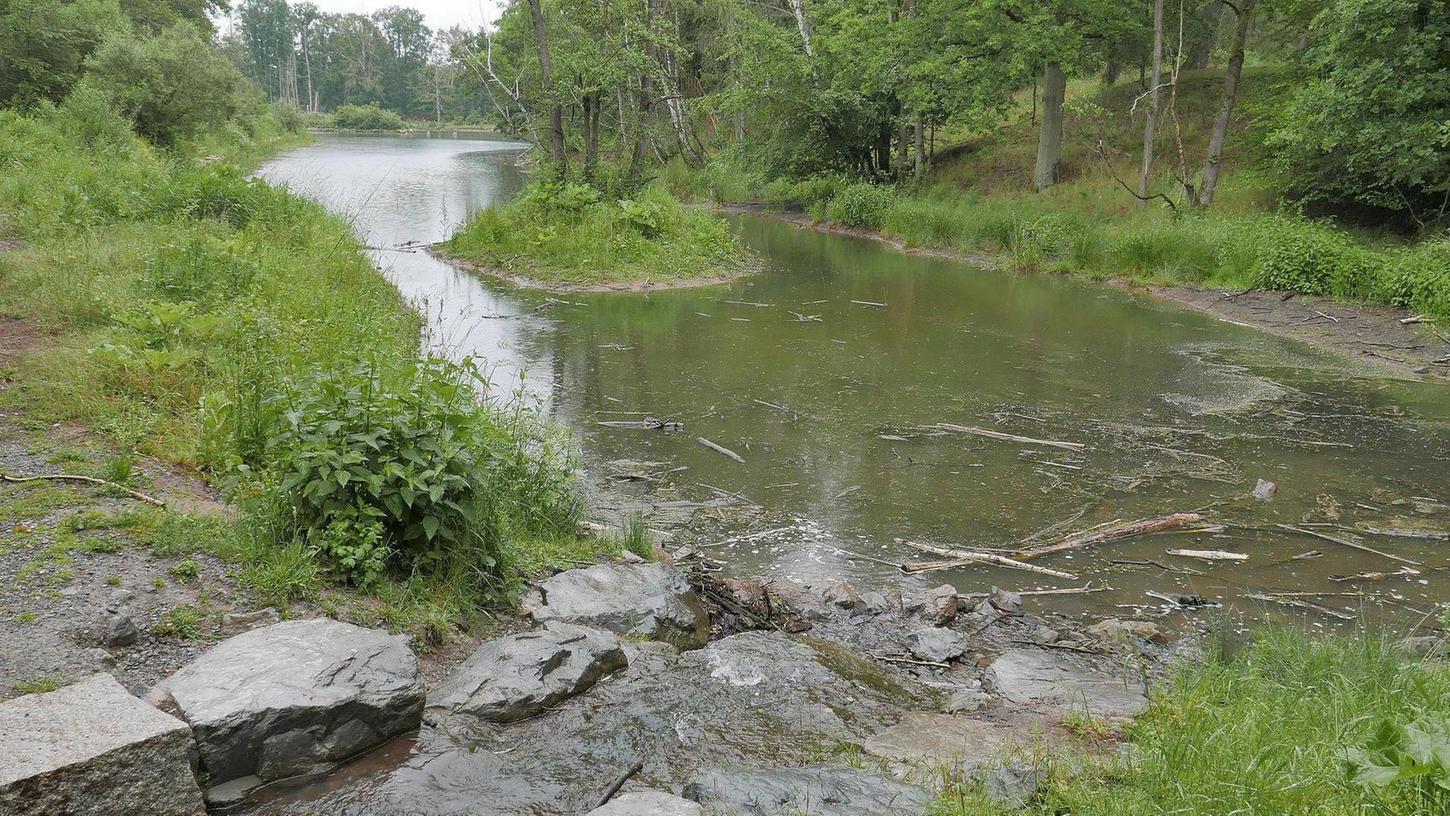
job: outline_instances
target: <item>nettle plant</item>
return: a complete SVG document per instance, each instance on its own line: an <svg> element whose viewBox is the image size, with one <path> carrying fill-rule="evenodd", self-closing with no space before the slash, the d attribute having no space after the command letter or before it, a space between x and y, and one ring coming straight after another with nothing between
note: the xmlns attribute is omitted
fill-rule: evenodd
<svg viewBox="0 0 1450 816"><path fill-rule="evenodd" d="M1346 756L1346 766L1351 779L1367 788L1406 793L1437 813L1443 813L1450 804L1450 714L1428 713L1407 724L1386 718L1378 723L1371 737L1362 745L1349 749Z"/></svg>
<svg viewBox="0 0 1450 816"><path fill-rule="evenodd" d="M266 447L274 463L268 491L296 534L342 581L369 585L389 571L463 574L479 585L497 581L502 574L503 544L511 535L541 535L573 524L572 469L533 432L538 421L489 407L480 400L487 384L474 364L431 359L387 368L363 362L341 371L290 383L275 400L277 418Z"/></svg>

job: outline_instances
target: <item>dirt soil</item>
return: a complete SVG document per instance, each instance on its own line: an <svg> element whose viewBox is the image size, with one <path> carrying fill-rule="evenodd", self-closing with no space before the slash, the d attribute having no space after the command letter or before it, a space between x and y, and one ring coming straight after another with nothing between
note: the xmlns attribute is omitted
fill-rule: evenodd
<svg viewBox="0 0 1450 816"><path fill-rule="evenodd" d="M1231 322L1300 341L1360 361L1370 362L1391 375L1402 378L1450 379L1450 326L1426 322L1406 324L1400 321L1413 317L1406 311L1385 306L1342 303L1326 298L1266 290L1232 291L1176 286L1151 286L1115 279L1110 285L1147 294ZM888 245L906 254L941 257L986 268L999 268L999 260L991 255L943 249L913 247L872 230L817 223L806 213L781 211L758 205L731 205L721 209L726 212L762 215L821 232L870 240Z"/></svg>

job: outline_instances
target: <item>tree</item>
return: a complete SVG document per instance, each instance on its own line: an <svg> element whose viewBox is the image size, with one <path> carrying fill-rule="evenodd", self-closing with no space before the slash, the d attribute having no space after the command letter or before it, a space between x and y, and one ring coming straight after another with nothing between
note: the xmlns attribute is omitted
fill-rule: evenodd
<svg viewBox="0 0 1450 816"><path fill-rule="evenodd" d="M1148 93L1148 103L1145 120L1143 148L1138 195L1139 206L1145 206L1149 195L1154 149L1155 130L1159 111L1160 91L1162 80L1162 67L1164 24L1164 0L1153 0L1153 36L1151 78Z"/></svg>
<svg viewBox="0 0 1450 816"><path fill-rule="evenodd" d="M1295 193L1306 199L1373 206L1406 212L1426 226L1450 213L1450 46L1450 9L1443 0L1340 0L1317 14L1310 28L1310 44L1298 59L1303 79L1290 101L1275 118L1269 140L1275 163Z"/></svg>
<svg viewBox="0 0 1450 816"><path fill-rule="evenodd" d="M85 59L108 34L128 28L127 21L115 0L0 0L0 106L24 108L43 100L60 102L81 76Z"/></svg>
<svg viewBox="0 0 1450 816"><path fill-rule="evenodd" d="M210 126L221 124L234 116L240 107L245 81L234 67L212 49L210 44L193 25L181 21L154 36L141 38L125 33L108 38L87 61L83 85L99 90L133 123L138 133L159 144L171 145Z"/></svg>
<svg viewBox="0 0 1450 816"><path fill-rule="evenodd" d="M556 173L563 178L567 173L567 160L562 105L558 98L554 87L547 31L542 8L541 0L527 0L538 62L540 81L543 94L549 98L550 157Z"/></svg>
<svg viewBox="0 0 1450 816"><path fill-rule="evenodd" d="M1223 151L1228 129L1237 100L1245 53L1246 41L1258 0L1239 0L1239 4L1235 9L1237 19L1230 57L1225 72L1225 78L1219 111L1215 119L1210 138L1207 158L1203 173L1202 188L1196 200L1199 205L1208 207L1212 204L1221 168Z"/></svg>

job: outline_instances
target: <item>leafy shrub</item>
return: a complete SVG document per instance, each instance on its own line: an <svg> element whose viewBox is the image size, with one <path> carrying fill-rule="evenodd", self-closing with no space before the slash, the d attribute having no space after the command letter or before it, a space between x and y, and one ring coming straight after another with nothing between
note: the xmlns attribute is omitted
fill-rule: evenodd
<svg viewBox="0 0 1450 816"><path fill-rule="evenodd" d="M830 219L847 226L871 228L879 228L885 220L887 214L895 200L895 193L889 188L863 182L858 182L846 186L830 198L826 206L826 212Z"/></svg>
<svg viewBox="0 0 1450 816"><path fill-rule="evenodd" d="M1376 298L1400 307L1438 316L1450 316L1450 241L1442 240L1425 242L1411 250L1403 251L1385 263L1376 282L1374 294Z"/></svg>
<svg viewBox="0 0 1450 816"><path fill-rule="evenodd" d="M375 104L363 105L347 104L338 107L332 117L332 126L339 129L358 130L400 130L404 128L404 122L397 113L383 109Z"/></svg>
<svg viewBox="0 0 1450 816"><path fill-rule="evenodd" d="M617 201L623 222L648 238L655 238L663 232L668 216L665 205L656 200L638 200L622 199Z"/></svg>
<svg viewBox="0 0 1450 816"><path fill-rule="evenodd" d="M526 192L523 198L524 205L536 208L547 214L574 216L578 216L588 207L601 201L602 195L598 189L588 184L550 180L531 186Z"/></svg>
<svg viewBox="0 0 1450 816"><path fill-rule="evenodd" d="M305 131L307 126L307 116L295 105L278 102L273 104L272 108L280 126L287 132L296 134Z"/></svg>
<svg viewBox="0 0 1450 816"><path fill-rule="evenodd" d="M1348 247L1346 239L1338 233L1326 227L1285 221L1286 228L1273 240L1267 241L1258 259L1255 270L1256 284L1267 288L1287 290L1313 294L1327 294L1331 291L1332 281Z"/></svg>
<svg viewBox="0 0 1450 816"><path fill-rule="evenodd" d="M1388 718L1381 719L1370 738L1363 744L1349 749L1345 760L1351 780L1367 787L1378 788L1402 787L1414 791L1428 812L1444 812L1450 805L1450 717L1442 713L1432 713L1407 723Z"/></svg>
<svg viewBox="0 0 1450 816"><path fill-rule="evenodd" d="M512 534L555 535L571 527L576 511L569 461L524 421L510 421L479 403L483 377L471 363L459 365L433 359L391 368L361 362L339 372L292 381L274 401L275 421L269 441L269 459L276 463L267 478L274 508L286 515L280 526L301 536L340 578L365 584L391 567L401 572L461 574L478 586L501 578L504 545Z"/></svg>
<svg viewBox="0 0 1450 816"><path fill-rule="evenodd" d="M81 84L102 91L134 125L137 132L156 143L168 145L230 120L239 110L245 81L233 65L216 52L190 23L177 23L151 38L137 38L125 32L108 38L86 62L87 72Z"/></svg>

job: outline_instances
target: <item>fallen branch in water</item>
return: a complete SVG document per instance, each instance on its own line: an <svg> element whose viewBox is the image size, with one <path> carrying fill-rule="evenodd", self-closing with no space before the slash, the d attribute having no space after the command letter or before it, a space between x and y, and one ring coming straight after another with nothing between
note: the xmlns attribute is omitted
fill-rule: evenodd
<svg viewBox="0 0 1450 816"><path fill-rule="evenodd" d="M973 435L1004 441L1053 447L1076 451L1084 450L1087 446L1081 443L1042 439L1022 436L995 431L972 426L964 426L948 423L939 423L935 426L941 430Z"/></svg>
<svg viewBox="0 0 1450 816"><path fill-rule="evenodd" d="M919 544L912 542L905 542L910 546L923 551L945 556L951 560L944 561L908 563L900 566L903 573L910 574L956 568L971 564L984 563L1032 572L1070 580L1078 580L1078 575L1029 564L1003 556L990 553L948 549Z"/></svg>
<svg viewBox="0 0 1450 816"><path fill-rule="evenodd" d="M1258 593L1253 593L1243 596L1249 599L1263 601L1298 608L1307 609L1345 621L1351 621L1355 620L1354 616L1316 604L1305 601L1295 597L1289 597L1270 595Z"/></svg>
<svg viewBox="0 0 1450 816"><path fill-rule="evenodd" d="M613 781L596 802L595 809L602 807L608 803L630 778L643 769L643 762L637 759L622 773Z"/></svg>
<svg viewBox="0 0 1450 816"><path fill-rule="evenodd" d="M1218 561L1248 561L1249 554L1216 550L1169 549L1165 552L1170 555L1195 558L1203 560Z"/></svg>
<svg viewBox="0 0 1450 816"><path fill-rule="evenodd" d="M885 662L948 669L952 668L949 664L940 662L919 660L901 655L888 655L884 654L868 653L868 656Z"/></svg>
<svg viewBox="0 0 1450 816"><path fill-rule="evenodd" d="M1391 554L1345 538L1331 535L1306 528L1283 524L1277 524L1276 527L1293 532L1314 537L1373 554L1413 566L1422 566L1419 562Z"/></svg>
<svg viewBox="0 0 1450 816"><path fill-rule="evenodd" d="M1166 572L1202 575L1201 571L1189 568L1170 565L1159 561L1148 559L1115 559L1108 562L1113 565L1136 566L1151 566L1162 570Z"/></svg>
<svg viewBox="0 0 1450 816"><path fill-rule="evenodd" d="M701 444L744 465L745 460L738 454L731 450L703 437L697 437L697 441Z"/></svg>
<svg viewBox="0 0 1450 816"><path fill-rule="evenodd" d="M70 474L44 474L28 476L19 476L10 474L0 473L0 480L11 483L23 483L43 480L66 481L74 481L110 487L121 491L138 500L158 507L165 508L167 503L161 500L128 488L115 482L87 476Z"/></svg>
<svg viewBox="0 0 1450 816"><path fill-rule="evenodd" d="M1089 594L1109 591L1113 591L1114 588L1107 586L1093 586L1090 582L1084 586L1038 590L1022 590L1014 591L1014 594L1021 596L1044 596ZM958 593L959 598L973 599L990 597L990 593L980 592L973 593Z"/></svg>
<svg viewBox="0 0 1450 816"><path fill-rule="evenodd" d="M1075 534L1058 543L1019 551L1013 555L1024 560L1047 554L1070 550L1147 534L1179 529L1191 524L1195 524L1205 519L1201 513L1174 513L1173 514L1141 520L1092 532Z"/></svg>

